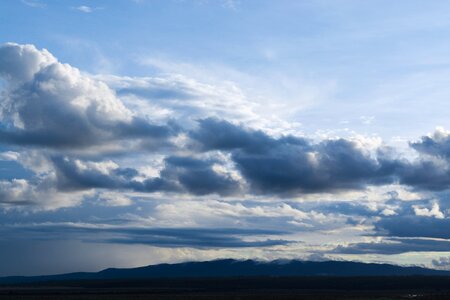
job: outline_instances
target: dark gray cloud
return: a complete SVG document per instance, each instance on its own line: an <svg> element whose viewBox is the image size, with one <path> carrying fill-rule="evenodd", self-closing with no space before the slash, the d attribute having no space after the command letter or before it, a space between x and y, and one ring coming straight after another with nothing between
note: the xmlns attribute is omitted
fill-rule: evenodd
<svg viewBox="0 0 450 300"><path fill-rule="evenodd" d="M431 160L420 159L419 161L413 162L407 162L397 163L396 170L397 176L401 184L408 185L418 189L439 191L448 189L450 186L450 169L448 169L444 162L438 162Z"/></svg>
<svg viewBox="0 0 450 300"><path fill-rule="evenodd" d="M318 143L313 143L307 139L291 136L285 136L278 138L272 137L261 131L247 129L222 120L210 118L199 121L199 128L190 133L190 137L196 141L198 149L202 151L218 150L231 152L233 162L249 184L253 193L276 194L330 192L338 190L361 189L371 185L380 185L398 183L419 189L430 190L444 190L450 188L450 169L446 163L425 157L412 161L403 158L399 158L382 148L376 149L376 155L370 155L367 150L360 147L353 141L344 139L325 140ZM432 154L439 157L447 157L448 138L435 140L428 137L423 137L422 142L412 143L412 147L421 153Z"/></svg>
<svg viewBox="0 0 450 300"><path fill-rule="evenodd" d="M188 157L172 156L165 158L165 166L160 173L160 177L150 178L140 181L135 178L139 175L138 171L132 168L121 168L112 163L95 163L69 159L65 157L52 157L52 161L57 173L57 186L63 190L79 190L96 188L113 189L129 189L142 192L154 192L158 191L175 192L185 192L196 195L203 195L215 193L221 195L229 195L238 192L240 188L239 183L228 175L219 173L213 170L213 166L216 161L212 160L201 160Z"/></svg>
<svg viewBox="0 0 450 300"><path fill-rule="evenodd" d="M253 190L260 193L301 193L330 192L335 190L364 188L368 184L382 182L389 182L389 174L384 173L381 166L376 161L356 150L350 142L343 140L329 141L317 146L317 151L305 151L303 147L289 144L285 145L279 145L260 155L254 155L241 150L233 153L232 157L237 167L250 184Z"/></svg>
<svg viewBox="0 0 450 300"><path fill-rule="evenodd" d="M213 165L216 161L209 161L199 160L188 157L180 157L172 156L165 159L166 165L165 169L160 173L163 178L173 179L177 180L185 189L191 193L198 195L203 195L213 193L217 193L221 195L228 195L233 194L239 191L239 186L238 182L228 175L220 174L213 170Z"/></svg>
<svg viewBox="0 0 450 300"><path fill-rule="evenodd" d="M421 137L420 141L412 142L411 141L410 146L419 152L434 156L446 158L450 158L450 135L442 129L437 129L433 135L434 136L425 136Z"/></svg>
<svg viewBox="0 0 450 300"><path fill-rule="evenodd" d="M435 190L446 189L450 183L450 172L435 162L422 159L415 162L390 158L381 149L375 157L359 147L356 143L345 139L325 140L315 144L305 139L291 136L274 138L261 131L248 130L225 121L210 118L199 121L199 129L190 132L189 136L196 142L193 149L204 151L218 150L230 152L232 161L249 186L248 194L290 194L332 192L338 190L363 189L369 185L380 185L394 183L400 183L420 189ZM116 167L110 172L102 172L94 168L81 168L72 160L57 158L53 159L58 175L58 187L65 189L83 189L94 188L117 189L129 189L144 192L166 191L173 192L185 192L196 195L203 195L215 193L224 196L242 192L241 184L230 176L214 170L213 165L218 162L211 159L199 159L188 156L167 156L165 160L165 166L158 177L139 181L132 179L138 175L137 170Z"/></svg>
<svg viewBox="0 0 450 300"><path fill-rule="evenodd" d="M405 162L399 166L398 172L401 183L415 187L419 189L425 189L438 191L448 189L450 186L450 168L449 164L450 152L450 137L448 133L442 129L438 128L432 136L425 136L421 137L420 141L412 142L409 145L418 152L422 157L417 161L410 163Z"/></svg>
<svg viewBox="0 0 450 300"><path fill-rule="evenodd" d="M285 245L291 243L291 241L279 239L268 239L263 237L272 236L277 236L290 233L286 231L259 229L231 228L171 228L127 227L82 226L61 224L46 224L42 225L24 226L8 229L20 234L22 238L41 239L65 239L82 240L87 242L104 243L133 244L142 244L163 247L222 248L264 247L266 246Z"/></svg>
<svg viewBox="0 0 450 300"><path fill-rule="evenodd" d="M202 150L228 150L232 152L232 159L241 173L251 186L252 192L274 194L328 192L336 190L364 188L367 184L384 184L393 182L393 176L395 168L389 161L377 160L361 149L353 142L344 139L328 140L315 144L304 139L291 136L276 138L271 137L260 131L248 130L225 121L213 119L206 119L199 122L199 130L191 133L191 137L198 142Z"/></svg>
<svg viewBox="0 0 450 300"><path fill-rule="evenodd" d="M333 250L334 253L345 254L385 254L389 255L398 254L409 252L428 252L432 251L439 252L448 252L450 248L450 241L444 240L416 239L398 239L392 238L381 242L361 243L355 243L344 246L339 246Z"/></svg>
<svg viewBox="0 0 450 300"><path fill-rule="evenodd" d="M396 216L383 218L375 223L375 230L377 235L404 237L420 237L437 238L450 239L450 219L438 218L424 216L408 215L406 216Z"/></svg>
<svg viewBox="0 0 450 300"><path fill-rule="evenodd" d="M350 202L341 202L337 200L330 203L325 202L317 204L316 210L327 214L331 213L340 214L351 216L371 217L375 216L380 215L380 211L376 209L372 209L367 206L360 203Z"/></svg>
<svg viewBox="0 0 450 300"><path fill-rule="evenodd" d="M120 238L110 238L105 242L131 244L144 244L163 247L183 247L206 248L232 248L255 247L263 247L279 245L286 245L292 242L287 240L277 239L270 239L244 240L243 237L253 238L263 235L279 235L285 233L281 231L249 229L208 229L186 228L163 228L158 229L141 229L126 232L127 236Z"/></svg>
<svg viewBox="0 0 450 300"><path fill-rule="evenodd" d="M213 118L198 120L199 128L196 130L191 132L190 136L199 143L201 149L206 151L211 150L234 150L239 149L249 153L264 153L270 151L270 149L281 145L292 145L303 146L303 149L308 150L310 149L309 144L307 141L301 138L288 137L277 140L269 136L265 133L261 131L252 130L248 130L230 123L226 121Z"/></svg>
<svg viewBox="0 0 450 300"><path fill-rule="evenodd" d="M58 188L62 190L79 190L95 188L117 189L124 188L129 184L131 179L137 174L137 171L133 169L123 169L114 164L104 164L87 163L77 160L70 159L66 157L56 156L51 158L57 174L56 178Z"/></svg>

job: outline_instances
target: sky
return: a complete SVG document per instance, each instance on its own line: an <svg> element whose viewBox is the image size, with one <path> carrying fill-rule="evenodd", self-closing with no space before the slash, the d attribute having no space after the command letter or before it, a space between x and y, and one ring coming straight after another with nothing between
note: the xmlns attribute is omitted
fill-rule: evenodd
<svg viewBox="0 0 450 300"><path fill-rule="evenodd" d="M226 258L268 260L283 259L318 260L346 260L423 266L438 269L450 269L450 85L450 3L444 1L326 0L127 0L107 1L5 0L0 2L0 276L50 274L80 271L96 271L110 267L133 267L153 264Z"/></svg>

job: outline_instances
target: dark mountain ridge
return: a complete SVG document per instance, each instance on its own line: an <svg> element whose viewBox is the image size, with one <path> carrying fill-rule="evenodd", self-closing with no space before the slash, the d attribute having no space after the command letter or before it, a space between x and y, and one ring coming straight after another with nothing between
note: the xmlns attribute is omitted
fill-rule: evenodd
<svg viewBox="0 0 450 300"><path fill-rule="evenodd" d="M366 263L343 261L301 261L297 260L264 262L252 260L242 260L225 259L209 261L151 265L143 267L123 269L115 268L106 269L99 272L83 272L41 276L13 276L0 278L0 284L32 283L39 282L85 280L118 280L141 279L172 278L212 278L235 277L272 277L317 276L337 276L341 277L350 276L411 276L415 275L426 276L450 276L450 272L417 267L408 267L385 264Z"/></svg>

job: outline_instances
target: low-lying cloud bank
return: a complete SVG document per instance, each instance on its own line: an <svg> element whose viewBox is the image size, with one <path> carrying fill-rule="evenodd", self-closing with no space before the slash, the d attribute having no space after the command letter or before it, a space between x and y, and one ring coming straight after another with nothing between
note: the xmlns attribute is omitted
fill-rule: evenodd
<svg viewBox="0 0 450 300"><path fill-rule="evenodd" d="M30 236L44 240L75 240L80 239L90 243L125 244L136 244L149 245L157 247L166 247L175 248L188 247L200 249L205 248L233 248L266 247L291 244L291 241L279 239L272 239L264 238L264 236L274 237L289 233L288 231L261 229L229 228L180 228L140 227L121 224L120 226L108 224L64 223L44 223L42 224L26 224L19 226L15 226L8 228L3 228L2 233L6 236L12 232L25 236Z"/></svg>

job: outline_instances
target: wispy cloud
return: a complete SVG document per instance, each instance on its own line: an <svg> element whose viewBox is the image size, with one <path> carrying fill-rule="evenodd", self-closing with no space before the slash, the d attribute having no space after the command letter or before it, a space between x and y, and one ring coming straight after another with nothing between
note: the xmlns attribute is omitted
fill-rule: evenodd
<svg viewBox="0 0 450 300"><path fill-rule="evenodd" d="M222 6L225 8L232 9L232 10L236 10L239 4L239 1L235 0L223 0L222 2Z"/></svg>
<svg viewBox="0 0 450 300"><path fill-rule="evenodd" d="M74 10L84 13L91 13L97 10L100 10L104 8L100 7L92 7L84 5L80 5L82 6L70 7Z"/></svg>
<svg viewBox="0 0 450 300"><path fill-rule="evenodd" d="M42 8L46 6L46 4L35 0L21 0L22 3L30 7L37 8Z"/></svg>

